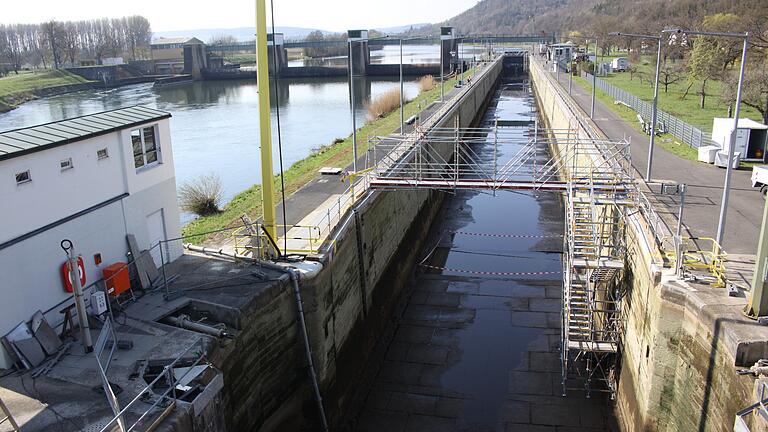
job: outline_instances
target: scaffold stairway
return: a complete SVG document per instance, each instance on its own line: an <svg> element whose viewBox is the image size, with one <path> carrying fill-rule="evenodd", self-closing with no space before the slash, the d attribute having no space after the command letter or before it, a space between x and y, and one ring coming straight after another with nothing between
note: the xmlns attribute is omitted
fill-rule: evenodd
<svg viewBox="0 0 768 432"><path fill-rule="evenodd" d="M615 389L613 375L621 328L618 310L619 305L615 285L619 271L623 268L623 250L619 241L623 210L620 197L598 192L594 189L580 191L569 187L566 196L566 223L564 271L562 347L561 345L563 396L570 390L585 390L588 398L592 391L610 392L613 396Z"/></svg>

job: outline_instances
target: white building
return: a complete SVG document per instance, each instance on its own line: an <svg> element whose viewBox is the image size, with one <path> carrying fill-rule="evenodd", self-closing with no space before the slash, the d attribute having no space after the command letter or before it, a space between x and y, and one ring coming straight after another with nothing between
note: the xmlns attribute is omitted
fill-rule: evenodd
<svg viewBox="0 0 768 432"><path fill-rule="evenodd" d="M630 64L629 60L627 58L623 57L617 57L611 60L611 68L616 71L625 71L629 68Z"/></svg>
<svg viewBox="0 0 768 432"><path fill-rule="evenodd" d="M149 249L160 240L180 237L180 227L168 113L140 106L136 106L0 133L0 269L0 337L22 322L28 322L34 312L41 309L52 326L62 322L61 308L71 303L72 294L64 291L60 269L67 258L59 243L64 239L71 239L77 254L83 256L86 272L86 286L99 281L104 267L117 262L127 262L126 234L135 234L140 249ZM3 350L0 354L0 368L10 367L9 358ZM181 255L180 245L169 252L171 261Z"/></svg>

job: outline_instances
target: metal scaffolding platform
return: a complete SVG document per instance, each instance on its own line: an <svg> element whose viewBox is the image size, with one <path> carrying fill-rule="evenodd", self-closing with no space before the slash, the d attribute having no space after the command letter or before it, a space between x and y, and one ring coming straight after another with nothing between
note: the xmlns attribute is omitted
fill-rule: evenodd
<svg viewBox="0 0 768 432"><path fill-rule="evenodd" d="M368 152L367 181L371 188L388 190L417 189L457 190L466 189L490 191L511 190L549 191L563 193L566 207L563 264L562 357L562 382L564 395L570 390L584 390L588 397L593 391L615 393L615 370L622 333L620 279L625 260L624 223L627 208L636 205L638 199L632 174L628 141L581 140L573 130L540 129L537 123L497 120L492 128L436 128L426 132L416 131L407 135L392 135L372 138ZM498 162L503 152L504 163Z"/></svg>

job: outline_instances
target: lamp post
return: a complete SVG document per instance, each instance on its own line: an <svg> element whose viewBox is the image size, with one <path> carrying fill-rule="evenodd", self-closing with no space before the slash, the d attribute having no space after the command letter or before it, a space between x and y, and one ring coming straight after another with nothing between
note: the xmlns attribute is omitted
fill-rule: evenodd
<svg viewBox="0 0 768 432"><path fill-rule="evenodd" d="M609 34L616 36L635 37L643 39L656 40L658 44L657 51L657 60L655 70L655 76L654 93L652 106L651 125L647 163L646 175L645 180L651 182L652 165L655 142L655 134L657 126L657 117L658 97L660 70L662 39L661 35L657 36L651 35L614 32Z"/></svg>
<svg viewBox="0 0 768 432"><path fill-rule="evenodd" d="M595 36L581 36L585 41L587 45L587 58L588 56L588 51L589 39L594 39L595 58L593 71L592 72L592 89L591 98L590 119L594 119L595 108L596 90L597 59L598 45L598 38Z"/></svg>
<svg viewBox="0 0 768 432"><path fill-rule="evenodd" d="M597 37L594 38L595 46L595 59L593 71L592 76L592 89L591 100L590 119L594 119L595 106L596 90L596 85L597 63L598 41Z"/></svg>
<svg viewBox="0 0 768 432"><path fill-rule="evenodd" d="M375 38L367 38L367 31L360 31L360 37L350 37L348 33L348 42L349 52L348 56L349 76L350 100L350 106L352 121L353 153L353 172L357 172L357 161L358 157L355 110L354 82L353 59L353 43L361 40L370 41L388 38L390 36L387 35Z"/></svg>
<svg viewBox="0 0 768 432"><path fill-rule="evenodd" d="M692 31L677 29L669 29L661 31L664 33L671 33L728 38L741 38L743 42L740 70L736 97L733 128L729 140L726 172L724 182L722 200L716 237L716 242L722 246L726 220L733 166L733 159L740 112L747 51L749 43L749 33L710 32Z"/></svg>
<svg viewBox="0 0 768 432"><path fill-rule="evenodd" d="M417 37L404 39L399 37L399 45L400 63L399 67L400 89L400 133L404 134L404 88L403 65L403 41L417 40L424 39L431 39L433 36L428 36L424 37Z"/></svg>

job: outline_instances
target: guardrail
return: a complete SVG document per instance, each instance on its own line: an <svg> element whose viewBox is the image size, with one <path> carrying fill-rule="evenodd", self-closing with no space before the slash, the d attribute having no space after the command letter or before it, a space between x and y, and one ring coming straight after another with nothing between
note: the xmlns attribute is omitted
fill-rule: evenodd
<svg viewBox="0 0 768 432"><path fill-rule="evenodd" d="M762 419L762 427L765 427L766 423L768 420L768 384L764 381L758 381L758 387L755 392L757 397L757 402L741 410L736 413L733 431L736 432L750 432L750 429L745 420L746 417L757 411L759 419ZM763 430L761 427L759 430Z"/></svg>
<svg viewBox="0 0 768 432"><path fill-rule="evenodd" d="M703 269L707 271L714 277L715 281L711 283L712 286L721 288L726 286L726 270L725 265L727 254L720 245L714 238L704 237L688 237L682 239L684 243L681 248L683 258L682 265L690 269ZM696 244L698 242L709 243L709 248L704 248Z"/></svg>
<svg viewBox="0 0 768 432"><path fill-rule="evenodd" d="M165 409L172 409L176 403L176 387L204 358L204 354L203 338L191 345L181 353L169 364L165 366L160 374L146 386L121 410L102 428L100 432L111 432L116 423L122 432L130 432L140 425L145 418L163 401L169 399L171 403ZM145 394L155 394L153 390L155 385L163 378L168 382L168 388L154 399L156 400L147 408L131 426L126 429L123 419L131 407L135 406L142 399ZM196 356L196 359L191 366L187 368L183 375L176 379L173 373L173 367L177 364L189 353L191 349L200 346L200 354ZM104 375L102 379L107 379Z"/></svg>
<svg viewBox="0 0 768 432"><path fill-rule="evenodd" d="M671 134L690 146L696 148L702 146L717 145L712 140L711 134L703 131L662 110L657 110L657 127L663 131ZM595 81L597 88L605 93L615 100L624 104L635 111L644 119L651 120L653 108L652 103L647 102L636 96L597 77ZM592 75L584 71L584 76L591 85L592 79Z"/></svg>

